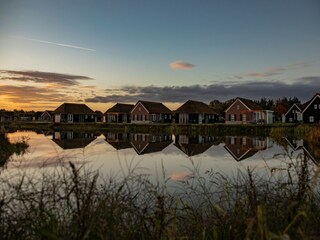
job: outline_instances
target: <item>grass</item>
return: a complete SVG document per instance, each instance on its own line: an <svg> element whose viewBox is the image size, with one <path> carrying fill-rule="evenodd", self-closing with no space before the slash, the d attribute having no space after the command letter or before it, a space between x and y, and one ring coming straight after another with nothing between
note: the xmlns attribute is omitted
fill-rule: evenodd
<svg viewBox="0 0 320 240"><path fill-rule="evenodd" d="M148 175L136 174L134 169L130 170L128 175L122 178L115 176L105 177L99 176L99 172L86 170L83 166L77 167L70 162L68 166L54 169L49 174L45 172L37 177L29 178L27 173L12 179L1 176L0 207L0 239L317 239L320 234L320 217L319 170L312 172L307 157L302 157L289 163L286 169L268 169L266 176L260 176L256 169L245 169L233 177L227 177L210 169L203 173L195 165L192 177L182 180L176 189L168 189L168 180L164 175L164 181L160 183L151 183Z"/></svg>

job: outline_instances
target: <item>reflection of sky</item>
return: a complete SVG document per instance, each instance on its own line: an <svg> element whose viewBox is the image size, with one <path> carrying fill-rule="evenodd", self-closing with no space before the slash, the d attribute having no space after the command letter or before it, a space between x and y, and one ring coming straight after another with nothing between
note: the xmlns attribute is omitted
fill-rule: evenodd
<svg viewBox="0 0 320 240"><path fill-rule="evenodd" d="M236 176L238 169L245 171L247 168L254 169L263 176L273 168L281 169L286 167L289 160L285 155L285 151L282 147L275 144L271 147L257 153L251 157L242 161L238 162L225 150L223 142L217 146L211 146L205 153L190 157L186 155L172 143L161 152L157 152L143 155L137 155L133 148L117 150L105 141L105 137L101 135L94 140L84 148L72 149L63 150L51 140L53 136L46 136L32 132L16 132L8 135L10 141L14 142L26 138L30 147L28 148L27 153L22 156L11 156L10 160L5 171L14 172L20 169L36 170L45 167L59 166L67 163L70 161L78 165L84 164L87 169L100 171L101 175L126 175L129 171L135 169L135 173L148 173L153 181L163 181L163 170L166 177L175 180L181 180L185 177L189 177L196 168L201 175L208 170L215 172L220 172L229 176ZM296 151L292 157L294 161L300 152Z"/></svg>

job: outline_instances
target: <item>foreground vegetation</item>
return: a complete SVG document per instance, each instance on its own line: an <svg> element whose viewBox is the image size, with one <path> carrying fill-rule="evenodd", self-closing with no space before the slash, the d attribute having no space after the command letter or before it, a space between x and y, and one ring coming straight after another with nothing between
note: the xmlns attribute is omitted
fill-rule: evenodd
<svg viewBox="0 0 320 240"><path fill-rule="evenodd" d="M291 160L285 169L268 169L266 176L259 176L256 169L247 169L230 178L211 170L201 173L195 165L192 177L183 180L173 189L169 187L170 180L165 177L162 183L150 183L148 175L136 174L135 169L129 170L129 174L124 177L113 176L103 177L97 172L88 171L83 167L77 167L72 163L62 168L51 170L49 174L44 172L37 177L25 173L14 179L0 175L1 186L0 197L0 239L317 239L320 234L320 210L319 169L313 171L307 158L301 155L297 161Z"/></svg>

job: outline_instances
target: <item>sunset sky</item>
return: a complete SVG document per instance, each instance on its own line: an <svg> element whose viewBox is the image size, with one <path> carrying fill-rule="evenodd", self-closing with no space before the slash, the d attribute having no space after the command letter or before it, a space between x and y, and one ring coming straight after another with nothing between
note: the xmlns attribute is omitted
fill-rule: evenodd
<svg viewBox="0 0 320 240"><path fill-rule="evenodd" d="M72 0L0 0L0 109L53 110L64 102L84 102L94 110L105 111L116 102L133 103L139 100L159 101L164 103L173 110L188 99L203 101L207 103L215 99L223 101L240 96L251 99L289 97L296 96L304 102L320 91L320 0L245 0L241 1L195 0L163 0L159 1L143 0Z"/></svg>

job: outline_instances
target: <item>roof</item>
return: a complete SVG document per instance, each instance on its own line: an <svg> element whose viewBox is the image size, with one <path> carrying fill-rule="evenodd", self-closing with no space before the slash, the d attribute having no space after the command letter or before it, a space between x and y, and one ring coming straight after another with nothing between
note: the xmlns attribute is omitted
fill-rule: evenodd
<svg viewBox="0 0 320 240"><path fill-rule="evenodd" d="M294 106L296 106L301 112L304 108L304 105L302 104L294 103L287 111L285 114L285 116L291 111Z"/></svg>
<svg viewBox="0 0 320 240"><path fill-rule="evenodd" d="M214 114L215 112L206 104L202 102L190 100L188 100L188 101L178 108L175 112L178 113L201 113Z"/></svg>
<svg viewBox="0 0 320 240"><path fill-rule="evenodd" d="M112 107L108 109L105 113L105 114L110 113L130 113L134 106L133 104L126 104L118 103L116 104Z"/></svg>
<svg viewBox="0 0 320 240"><path fill-rule="evenodd" d="M84 104L65 103L64 103L56 109L55 108L54 113L64 113L81 114L95 114L95 112L86 105Z"/></svg>
<svg viewBox="0 0 320 240"><path fill-rule="evenodd" d="M241 101L248 109L253 110L265 110L262 107L253 101L248 99L237 97L232 103L225 111L226 113L237 101Z"/></svg>
<svg viewBox="0 0 320 240"><path fill-rule="evenodd" d="M312 103L317 97L320 97L320 93L316 93L310 100L303 104L303 113L306 109L310 108L309 107Z"/></svg>
<svg viewBox="0 0 320 240"><path fill-rule="evenodd" d="M164 105L162 103L158 102L141 101L140 100L136 103L135 107L140 103L144 106L149 113L172 113L172 111ZM133 112L133 109L132 110Z"/></svg>

